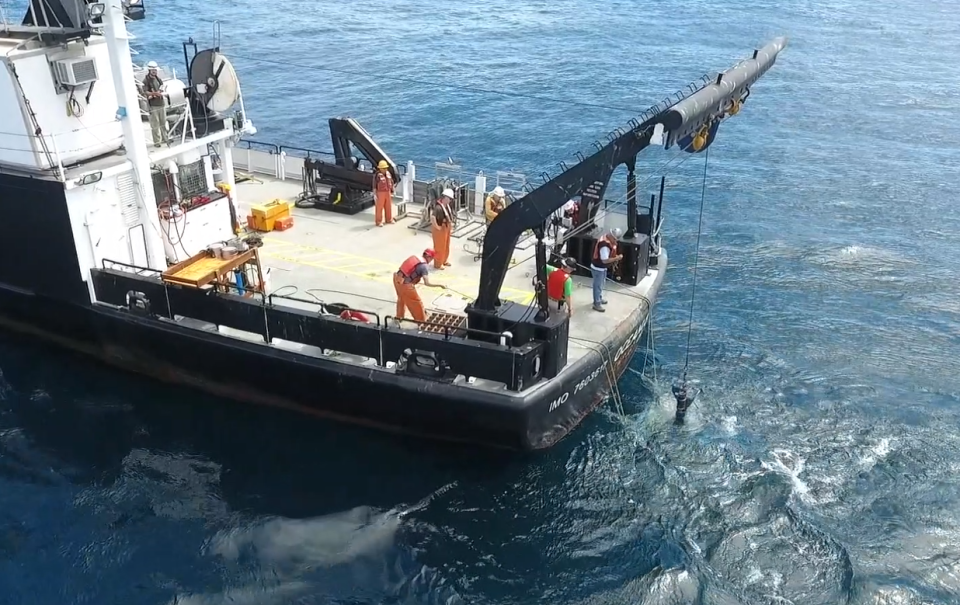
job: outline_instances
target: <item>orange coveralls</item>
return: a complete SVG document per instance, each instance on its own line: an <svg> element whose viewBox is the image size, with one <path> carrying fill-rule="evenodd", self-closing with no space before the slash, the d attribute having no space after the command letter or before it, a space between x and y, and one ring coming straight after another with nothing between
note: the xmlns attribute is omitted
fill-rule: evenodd
<svg viewBox="0 0 960 605"><path fill-rule="evenodd" d="M384 217L387 223L393 223L392 208L392 195L394 187L391 174L388 170L380 170L378 169L374 176L375 212L375 224L379 226L384 223Z"/></svg>
<svg viewBox="0 0 960 605"><path fill-rule="evenodd" d="M434 260L434 267L440 269L450 265L449 258L451 237L453 224L452 223L453 215L452 210L448 204L441 198L437 203L434 209L434 214L432 220L432 231L433 246L436 253Z"/></svg>
<svg viewBox="0 0 960 605"><path fill-rule="evenodd" d="M422 322L426 320L425 309L416 287L422 277L415 272L421 264L426 266L427 262L415 256L410 256L395 274L393 279L397 297L396 317L402 320L405 316L405 311L409 310L414 320Z"/></svg>

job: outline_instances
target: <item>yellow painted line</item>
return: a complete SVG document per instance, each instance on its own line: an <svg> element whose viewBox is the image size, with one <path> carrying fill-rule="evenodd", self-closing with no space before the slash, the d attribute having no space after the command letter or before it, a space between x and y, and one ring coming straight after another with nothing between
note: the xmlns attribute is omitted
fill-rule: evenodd
<svg viewBox="0 0 960 605"><path fill-rule="evenodd" d="M320 257L323 256L319 253L298 254L295 252L292 254L284 254L291 259L296 259L292 262L320 262ZM330 258L326 260L329 262Z"/></svg>
<svg viewBox="0 0 960 605"><path fill-rule="evenodd" d="M271 246L282 247L293 247L297 245L280 240L269 238L269 242Z"/></svg>
<svg viewBox="0 0 960 605"><path fill-rule="evenodd" d="M370 268L370 263L355 263L347 265L339 264L328 264L329 261L324 262L307 260L302 257L291 256L283 254L278 254L267 251L260 253L264 256L270 257L292 263L325 270L331 270L351 275L356 275L365 276L369 273L358 269L358 267L365 267ZM353 267L353 270L347 270L347 267ZM387 273L381 269L381 272Z"/></svg>
<svg viewBox="0 0 960 605"><path fill-rule="evenodd" d="M395 265L381 260L309 246L281 241L270 238L264 238L264 247L260 250L261 255L279 260L325 270L329 270L387 284L392 284L392 276L396 269ZM533 301L534 293L506 287L501 289L501 298L526 305ZM476 282L462 277L453 277L441 281L455 291L467 293L477 288ZM307 260L303 257L316 255L337 256L336 264ZM343 265L344 259L352 261ZM282 250L274 251L275 245Z"/></svg>
<svg viewBox="0 0 960 605"><path fill-rule="evenodd" d="M299 256L321 256L333 257L339 259L351 257L351 255L330 250L325 250L301 246L284 242L280 243L274 243L274 241L270 241L269 246L271 249L278 248L289 254Z"/></svg>
<svg viewBox="0 0 960 605"><path fill-rule="evenodd" d="M359 271L358 267L370 267L372 263L368 262L361 262L359 263L340 264L338 268L341 269L353 268L354 271ZM329 265L325 265L325 267L331 269L335 267Z"/></svg>

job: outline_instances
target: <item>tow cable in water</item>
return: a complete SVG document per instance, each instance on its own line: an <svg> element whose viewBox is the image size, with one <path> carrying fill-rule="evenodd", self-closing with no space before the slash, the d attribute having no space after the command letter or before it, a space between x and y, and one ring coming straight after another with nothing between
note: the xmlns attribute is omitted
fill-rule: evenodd
<svg viewBox="0 0 960 605"><path fill-rule="evenodd" d="M705 192L709 154L709 145L704 152L704 165L701 188L701 195L693 274L687 337L685 356L685 360L681 376L674 382L671 389L676 401L675 424L683 424L688 409L695 401L698 391L691 388L687 378L689 363L696 291L700 244L702 233L702 225L705 201Z"/></svg>

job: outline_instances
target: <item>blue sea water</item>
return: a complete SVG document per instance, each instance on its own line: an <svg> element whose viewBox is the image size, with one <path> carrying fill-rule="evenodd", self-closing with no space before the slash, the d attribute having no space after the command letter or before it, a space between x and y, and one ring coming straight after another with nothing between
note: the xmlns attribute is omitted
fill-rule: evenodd
<svg viewBox="0 0 960 605"><path fill-rule="evenodd" d="M468 166L539 174L704 73L722 70L777 34L792 42L737 116L723 125L711 152L689 368L703 391L684 428L673 427L667 386L684 361L703 157L695 156L668 175L665 229L672 265L654 317L659 386L641 378L642 354L621 383L628 417L620 420L608 406L551 451L529 458L493 458L484 452L439 452L431 446L223 401L133 378L6 338L0 341L0 603L267 603L876 604L960 603L960 355L958 168L960 164L960 11L948 0L789 0L778 4L623 0L488 1L376 0L361 2L148 1L149 20L131 25L141 58L181 65L184 38L210 42L213 20L221 21L223 50L235 63L259 140L325 150L329 115L356 116L394 157L428 162L453 158ZM23 2L4 1L6 13L19 15ZM662 153L646 160L650 170L668 157Z"/></svg>

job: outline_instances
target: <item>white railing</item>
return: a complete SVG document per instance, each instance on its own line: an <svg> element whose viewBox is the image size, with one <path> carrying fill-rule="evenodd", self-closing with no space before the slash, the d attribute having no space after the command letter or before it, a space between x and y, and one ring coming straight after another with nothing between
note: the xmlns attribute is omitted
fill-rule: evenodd
<svg viewBox="0 0 960 605"><path fill-rule="evenodd" d="M482 215L485 196L496 187L500 186L515 199L526 193L528 182L525 175L511 172L494 171L486 174L482 171L474 173L458 165L449 163L419 164L409 162L397 166L402 178L399 189L403 202L419 206L422 201L414 199L414 183L427 184L438 178L451 178L467 185L472 195L468 200L468 212L477 215ZM302 182L304 159L311 158L333 160L333 154L289 146L281 146L242 139L233 147L232 154L234 170L248 174L265 176L282 181L290 180Z"/></svg>
<svg viewBox="0 0 960 605"><path fill-rule="evenodd" d="M452 178L469 185L468 212L477 217L482 217L486 195L500 185L511 198L518 199L534 188L536 184L530 182L524 174L504 171L474 172L455 164L438 162L433 164L408 162L398 166L402 179L399 189L403 202L411 205L408 211L416 212L415 208L422 205L423 200L414 199L414 181L423 186L439 178ZM253 175L260 175L283 181L289 180L302 182L303 161L306 157L333 160L333 153L283 146L242 139L232 149L233 164L235 170ZM623 214L627 211L624 196L604 210L604 213Z"/></svg>

